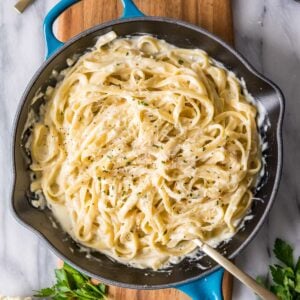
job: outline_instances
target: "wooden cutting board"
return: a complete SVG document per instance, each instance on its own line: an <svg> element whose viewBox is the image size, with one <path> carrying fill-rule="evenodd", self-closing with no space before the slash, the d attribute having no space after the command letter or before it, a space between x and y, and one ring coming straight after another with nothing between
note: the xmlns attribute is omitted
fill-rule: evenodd
<svg viewBox="0 0 300 300"><path fill-rule="evenodd" d="M233 45L233 29L231 9L231 0L134 0L139 9L147 15L156 16L163 16L181 19L200 26L212 32ZM115 19L122 14L122 7L119 0L83 0L62 14L59 19L58 26L58 36L61 41L65 41L86 29L98 24ZM117 300L186 300L190 298L175 289L156 290L152 291L132 290L115 287L109 287L109 298ZM232 297L232 277L226 272L223 281L223 294L225 300L230 300Z"/></svg>

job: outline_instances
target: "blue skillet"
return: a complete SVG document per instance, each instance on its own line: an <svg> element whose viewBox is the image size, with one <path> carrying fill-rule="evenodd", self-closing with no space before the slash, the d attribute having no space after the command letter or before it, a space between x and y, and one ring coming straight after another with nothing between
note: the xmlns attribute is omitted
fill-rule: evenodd
<svg viewBox="0 0 300 300"><path fill-rule="evenodd" d="M109 259L99 253L94 253L90 259L79 250L78 246L60 229L52 226L50 209L40 210L33 207L30 203L28 195L30 180L27 162L25 158L23 130L30 108L31 100L38 89L44 90L49 84L55 86L57 80L51 76L52 70L61 70L66 68L66 59L76 54L82 53L94 44L97 37L113 30L120 36L146 33L154 35L180 47L191 48L201 48L245 80L248 90L265 109L270 124L263 134L268 146L264 153L266 160L266 172L261 189L254 195L264 201L254 201L252 208L253 218L246 222L245 226L229 242L219 245L218 250L230 258L237 256L254 237L263 223L271 207L278 189L282 165L282 123L284 108L284 99L278 87L255 70L237 51L214 35L201 28L179 20L160 17L149 17L140 12L131 0L121 0L124 8L122 18L96 26L79 34L65 44L57 40L53 32L53 23L62 12L80 0L60 0L51 10L46 17L44 23L44 30L46 45L46 60L36 73L29 83L21 99L15 119L12 143L13 180L11 198L11 207L14 214L21 223L40 236L45 243L60 257L81 271L107 284L136 289L149 289L176 288L184 292L194 299L222 300L221 284L224 271L208 257L204 256L196 262L191 262L187 259L172 267L166 272L157 272L150 270L142 270L120 264ZM42 103L38 101L35 105L34 110ZM197 267L198 263L206 268Z"/></svg>

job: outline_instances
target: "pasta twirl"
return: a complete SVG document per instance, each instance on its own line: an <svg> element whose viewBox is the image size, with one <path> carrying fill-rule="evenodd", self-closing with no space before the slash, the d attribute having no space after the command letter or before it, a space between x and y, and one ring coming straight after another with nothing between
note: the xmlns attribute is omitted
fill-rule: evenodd
<svg viewBox="0 0 300 300"><path fill-rule="evenodd" d="M194 238L198 237L212 245L233 235L240 220L245 216L252 202L251 190L261 166L259 140L255 119L257 111L255 107L247 101L240 83L234 74L217 64L203 50L178 48L151 36L143 36L128 38L117 38L113 31L100 38L93 49L84 55L71 67L64 71L64 79L52 90L48 91L46 103L41 111L39 121L34 124L29 147L32 158L31 170L36 174L31 186L32 191L43 195L59 221L73 238L84 245L108 255L119 261L143 268L147 267L158 269L177 258L181 258L195 250Z"/></svg>

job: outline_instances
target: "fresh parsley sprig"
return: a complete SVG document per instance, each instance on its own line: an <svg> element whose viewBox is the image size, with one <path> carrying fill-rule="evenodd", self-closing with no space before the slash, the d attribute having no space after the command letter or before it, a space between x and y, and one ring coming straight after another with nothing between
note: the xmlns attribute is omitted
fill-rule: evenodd
<svg viewBox="0 0 300 300"><path fill-rule="evenodd" d="M106 299L107 290L105 285L101 283L97 284L93 284L90 277L80 273L69 265L64 262L63 268L55 270L56 283L52 287L39 290L35 296L35 297L46 298L57 300L70 299L91 300L95 300Z"/></svg>
<svg viewBox="0 0 300 300"><path fill-rule="evenodd" d="M297 261L295 265L294 262L293 247L284 241L280 239L276 239L273 251L276 258L282 263L269 266L273 281L273 284L269 284L262 277L258 277L257 280L258 282L271 290L279 299L284 300L300 300L300 256Z"/></svg>

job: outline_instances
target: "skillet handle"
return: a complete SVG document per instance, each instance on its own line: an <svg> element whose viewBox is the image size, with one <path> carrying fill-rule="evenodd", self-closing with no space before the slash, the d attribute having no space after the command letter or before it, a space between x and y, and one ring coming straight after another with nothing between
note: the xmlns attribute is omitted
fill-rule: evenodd
<svg viewBox="0 0 300 300"><path fill-rule="evenodd" d="M121 17L121 19L126 18L141 17L145 16L136 6L132 0L121 0L123 7L123 14Z"/></svg>
<svg viewBox="0 0 300 300"><path fill-rule="evenodd" d="M58 40L55 36L53 30L53 25L55 21L59 16L63 12L71 6L82 0L60 0L49 12L45 18L43 27L44 29L44 33L46 48L46 59L53 54L57 50L65 44ZM123 7L123 14L120 18L127 18L140 17L145 15L137 8L132 0L121 0Z"/></svg>
<svg viewBox="0 0 300 300"><path fill-rule="evenodd" d="M55 36L53 30L53 26L54 22L61 13L74 4L80 1L81 0L61 0L52 8L46 16L44 20L44 24L43 26L44 30L44 34L46 49L46 59L53 54L57 50L64 45L64 43L58 40Z"/></svg>
<svg viewBox="0 0 300 300"><path fill-rule="evenodd" d="M176 289L180 290L192 298L192 300L223 300L222 289L222 282L224 273L224 269L220 268L220 269L205 277L189 283L177 286L176 285Z"/></svg>

